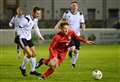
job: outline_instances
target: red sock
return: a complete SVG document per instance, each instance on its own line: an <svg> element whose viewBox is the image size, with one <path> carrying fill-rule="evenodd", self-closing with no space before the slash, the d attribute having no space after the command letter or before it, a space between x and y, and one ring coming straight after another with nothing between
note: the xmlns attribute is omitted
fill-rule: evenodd
<svg viewBox="0 0 120 82"><path fill-rule="evenodd" d="M53 73L54 71L50 66L47 70L47 72L46 70L43 74L44 77L47 77Z"/></svg>

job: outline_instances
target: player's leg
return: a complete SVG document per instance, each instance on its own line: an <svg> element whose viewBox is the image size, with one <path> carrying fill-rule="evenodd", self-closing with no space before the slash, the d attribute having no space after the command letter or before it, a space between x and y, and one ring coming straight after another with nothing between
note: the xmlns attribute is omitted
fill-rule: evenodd
<svg viewBox="0 0 120 82"><path fill-rule="evenodd" d="M23 54L25 55L25 51L20 43L20 41L19 36L16 36L14 42L18 45L16 46L17 50L16 48L17 52L17 56L19 60L20 58L20 46L23 50Z"/></svg>
<svg viewBox="0 0 120 82"><path fill-rule="evenodd" d="M43 80L52 74L58 66L59 62L58 64L59 59L57 57L53 57L55 58L50 59L48 63L49 68L42 73L38 78L38 79Z"/></svg>
<svg viewBox="0 0 120 82"><path fill-rule="evenodd" d="M72 52L71 48L69 48L68 53L69 57L72 58Z"/></svg>
<svg viewBox="0 0 120 82"><path fill-rule="evenodd" d="M26 54L26 53L24 49L23 50L24 57Z"/></svg>
<svg viewBox="0 0 120 82"><path fill-rule="evenodd" d="M56 57L53 58L52 57L48 63L48 64L50 67L42 74L41 75L39 78L41 80L43 80L52 74L58 67L64 60L65 58L65 54L68 52L64 52L66 53L60 54Z"/></svg>
<svg viewBox="0 0 120 82"><path fill-rule="evenodd" d="M26 52L26 55L24 55L24 58L22 63L20 67L21 72L23 76L26 76L26 64L28 64L29 60L32 55L32 50L31 52L29 45L28 47L27 40L25 39L20 39L20 45L22 49Z"/></svg>
<svg viewBox="0 0 120 82"><path fill-rule="evenodd" d="M77 59L78 59L79 51L80 46L80 42L76 41L75 40L75 45L74 54L72 58L72 66L75 67Z"/></svg>
<svg viewBox="0 0 120 82"><path fill-rule="evenodd" d="M14 42L17 44L16 49L18 60L20 57L20 51L19 40L19 36L16 36Z"/></svg>
<svg viewBox="0 0 120 82"><path fill-rule="evenodd" d="M32 55L32 52L30 50L29 46L25 46L24 50L25 50L27 54L25 55L24 56L23 62L22 63L20 67L21 72L23 76L26 76L26 66L28 63L31 56L30 54L29 56L30 52Z"/></svg>
<svg viewBox="0 0 120 82"><path fill-rule="evenodd" d="M30 45L30 48L32 52L32 57L30 59L31 66L31 70L30 74L33 75L37 75L37 76L41 74L35 71L36 63L36 51L34 46L32 45ZM30 44L31 44L31 43L30 42Z"/></svg>
<svg viewBox="0 0 120 82"><path fill-rule="evenodd" d="M51 67L49 67L45 72L38 77L39 80L45 80L45 78L46 78L52 74L55 70Z"/></svg>
<svg viewBox="0 0 120 82"><path fill-rule="evenodd" d="M75 50L75 46L74 45L68 48L69 53L69 57L71 57L72 59L73 53Z"/></svg>
<svg viewBox="0 0 120 82"><path fill-rule="evenodd" d="M45 63L45 59L43 58L41 58L38 63L37 63L35 68L39 68L41 65L45 64L44 61Z"/></svg>
<svg viewBox="0 0 120 82"><path fill-rule="evenodd" d="M43 58L42 57L36 65L36 68L38 68L42 65L44 65L42 64L48 65L49 61L54 57L56 56L57 52L54 52L54 54L52 56L51 53L47 59Z"/></svg>
<svg viewBox="0 0 120 82"><path fill-rule="evenodd" d="M38 68L42 65L44 65L42 64L48 65L49 62L53 57L50 56L49 58L45 59L46 58L41 58L37 64L36 63L36 68Z"/></svg>
<svg viewBox="0 0 120 82"><path fill-rule="evenodd" d="M75 67L77 59L78 59L79 52L80 51L76 50L75 49L74 54L72 58L72 66Z"/></svg>
<svg viewBox="0 0 120 82"><path fill-rule="evenodd" d="M20 58L20 47L18 43L17 45L17 56L19 60Z"/></svg>
<svg viewBox="0 0 120 82"><path fill-rule="evenodd" d="M74 40L71 40L71 42L69 44L68 54L71 59L72 57L72 56L74 49L73 51L73 46L75 46Z"/></svg>

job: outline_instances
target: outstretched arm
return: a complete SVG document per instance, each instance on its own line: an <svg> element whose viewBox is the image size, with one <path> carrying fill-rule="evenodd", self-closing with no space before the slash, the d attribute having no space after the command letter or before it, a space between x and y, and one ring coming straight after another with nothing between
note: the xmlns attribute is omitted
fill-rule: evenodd
<svg viewBox="0 0 120 82"><path fill-rule="evenodd" d="M39 37L40 38L43 40L44 40L43 36L42 36L38 27L38 26L34 28L34 29L36 33Z"/></svg>
<svg viewBox="0 0 120 82"><path fill-rule="evenodd" d="M83 14L79 16L81 16L80 22L81 20L80 25L81 25L80 28L81 26L81 31L85 31L86 26L85 23L84 15Z"/></svg>
<svg viewBox="0 0 120 82"><path fill-rule="evenodd" d="M94 44L95 42L84 39L79 36L77 36L73 31L72 35L73 39L80 41L87 44Z"/></svg>
<svg viewBox="0 0 120 82"><path fill-rule="evenodd" d="M12 27L13 27L14 23L14 21L15 17L13 16L9 23L9 26Z"/></svg>
<svg viewBox="0 0 120 82"><path fill-rule="evenodd" d="M63 20L64 19L62 19L58 21L54 28L56 32L59 32L60 31L59 27L61 23Z"/></svg>
<svg viewBox="0 0 120 82"><path fill-rule="evenodd" d="M34 29L36 33L39 37L39 39L40 37L43 41L44 39L40 32L37 22L36 23L34 26Z"/></svg>
<svg viewBox="0 0 120 82"><path fill-rule="evenodd" d="M85 23L81 23L81 31L85 31L86 27Z"/></svg>

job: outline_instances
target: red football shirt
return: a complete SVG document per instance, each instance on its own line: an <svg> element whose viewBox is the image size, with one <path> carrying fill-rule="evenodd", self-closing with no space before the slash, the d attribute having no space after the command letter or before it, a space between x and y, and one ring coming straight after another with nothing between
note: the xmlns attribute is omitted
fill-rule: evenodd
<svg viewBox="0 0 120 82"><path fill-rule="evenodd" d="M79 37L81 36L77 36L74 32L74 31L69 30L68 33L69 34L65 34L61 32L57 33L53 38L51 43L50 44L49 48L50 54L54 56L55 53L56 55L56 52L59 53L66 53L68 49L70 41L71 41L71 38L76 40L81 41L85 43L87 41L81 38ZM65 54L65 55L66 55L67 54Z"/></svg>

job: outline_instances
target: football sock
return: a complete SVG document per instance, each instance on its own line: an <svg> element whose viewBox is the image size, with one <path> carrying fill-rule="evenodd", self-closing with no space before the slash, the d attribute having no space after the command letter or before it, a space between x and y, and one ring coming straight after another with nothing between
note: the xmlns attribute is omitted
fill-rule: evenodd
<svg viewBox="0 0 120 82"><path fill-rule="evenodd" d="M29 60L25 55L24 58L22 65L21 66L24 70L26 68L26 64L28 64Z"/></svg>
<svg viewBox="0 0 120 82"><path fill-rule="evenodd" d="M53 73L54 71L50 66L43 74L44 77L47 77Z"/></svg>
<svg viewBox="0 0 120 82"><path fill-rule="evenodd" d="M76 62L78 58L78 54L75 54L72 58L72 64L76 64Z"/></svg>
<svg viewBox="0 0 120 82"><path fill-rule="evenodd" d="M31 57L30 59L31 65L31 70L32 72L35 71L36 63L36 58Z"/></svg>

